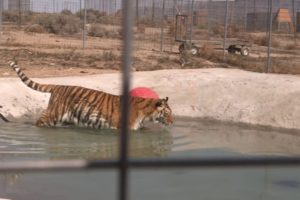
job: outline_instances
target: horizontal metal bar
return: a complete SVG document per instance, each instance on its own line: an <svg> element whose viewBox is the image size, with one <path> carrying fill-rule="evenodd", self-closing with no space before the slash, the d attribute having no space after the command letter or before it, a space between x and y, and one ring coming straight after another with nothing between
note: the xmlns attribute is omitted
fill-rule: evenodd
<svg viewBox="0 0 300 200"><path fill-rule="evenodd" d="M0 166L0 173L14 171L19 171L23 172L32 171L59 171L80 170L96 168L108 169L115 168L119 166L119 161L110 160L108 161L95 161L77 160L67 160L51 161L45 160L47 161L6 161L1 163Z"/></svg>
<svg viewBox="0 0 300 200"><path fill-rule="evenodd" d="M212 158L192 159L194 158L184 159L169 158L167 159L130 159L128 162L129 167L138 169L143 168L183 168L187 167L200 168L208 168L206 167L214 168L219 167L217 168L243 167L253 167L272 166L276 167L283 166L300 166L300 157L268 157L234 158L228 157L226 158ZM118 168L121 163L117 160L109 160L105 161L101 160L97 161L75 160L61 160L59 161L26 161L2 162L0 165L0 173L14 171L20 171L24 172L29 171L63 171L76 170L99 169L107 169Z"/></svg>
<svg viewBox="0 0 300 200"><path fill-rule="evenodd" d="M211 158L195 159L191 158L189 159L163 159L159 160L155 159L151 160L152 159L138 160L131 160L128 165L133 168L172 168L187 167L204 168L209 167L211 168L216 167L220 168L224 167L249 167L272 166L300 166L300 157L268 157L270 158L263 157L241 158L236 158L229 157L225 158Z"/></svg>

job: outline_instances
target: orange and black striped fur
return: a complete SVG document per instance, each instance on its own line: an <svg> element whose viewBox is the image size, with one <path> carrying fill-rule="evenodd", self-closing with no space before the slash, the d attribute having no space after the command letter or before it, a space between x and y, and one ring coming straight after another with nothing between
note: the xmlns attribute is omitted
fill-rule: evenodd
<svg viewBox="0 0 300 200"><path fill-rule="evenodd" d="M119 129L121 116L120 112L121 100L121 96L119 96L95 90L77 86L73 86L45 84L40 84L33 81L26 76L17 65L13 61L10 65L17 73L21 80L29 87L37 91L51 93L51 95L48 106L36 123L37 126L45 126L49 127L54 126L59 126L67 124L73 124L79 126L97 128L106 128ZM168 97L164 99L148 99L136 97L130 97L130 113L129 126L132 130L136 130L142 127L145 120L148 120L161 123L167 125L173 123L172 112L168 104Z"/></svg>

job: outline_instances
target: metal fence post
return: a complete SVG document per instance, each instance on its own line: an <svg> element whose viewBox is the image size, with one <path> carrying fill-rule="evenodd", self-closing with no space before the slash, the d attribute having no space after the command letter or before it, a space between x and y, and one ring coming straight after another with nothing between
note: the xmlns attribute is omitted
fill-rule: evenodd
<svg viewBox="0 0 300 200"><path fill-rule="evenodd" d="M136 26L140 25L139 24L139 0L136 0Z"/></svg>
<svg viewBox="0 0 300 200"><path fill-rule="evenodd" d="M20 29L21 26L21 0L19 0L18 3L18 10L19 18L18 23Z"/></svg>
<svg viewBox="0 0 300 200"><path fill-rule="evenodd" d="M83 50L85 49L86 45L86 25L87 15L86 4L86 0L84 0L84 9L83 24L83 36L82 34L83 40Z"/></svg>
<svg viewBox="0 0 300 200"><path fill-rule="evenodd" d="M176 16L177 12L177 9L176 11L177 7L177 0L173 0L173 17Z"/></svg>
<svg viewBox="0 0 300 200"><path fill-rule="evenodd" d="M152 19L152 24L154 24L154 19L155 5L155 0L152 0L152 14L151 21Z"/></svg>
<svg viewBox="0 0 300 200"><path fill-rule="evenodd" d="M212 33L211 28L212 30L211 25L211 12L210 14L211 10L211 1L213 0L209 0L207 3L208 17L207 22L207 26L208 34L211 34Z"/></svg>
<svg viewBox="0 0 300 200"><path fill-rule="evenodd" d="M0 0L0 31L2 31L3 29L2 25L3 27L3 21L2 23L3 18L2 17L4 6L4 0Z"/></svg>
<svg viewBox="0 0 300 200"><path fill-rule="evenodd" d="M296 21L296 17L295 12L296 14L295 0L292 0L293 15L293 29L295 44L297 41L297 34L296 25L297 27Z"/></svg>
<svg viewBox="0 0 300 200"><path fill-rule="evenodd" d="M193 10L194 4L194 0L192 0L192 4L190 1L191 5L190 10L191 21L190 28L190 43L192 42L192 38L193 34L192 36L194 21L194 14L193 16L194 12L194 8Z"/></svg>
<svg viewBox="0 0 300 200"><path fill-rule="evenodd" d="M82 0L79 0L79 15L82 20Z"/></svg>
<svg viewBox="0 0 300 200"><path fill-rule="evenodd" d="M273 4L272 0L268 0L268 6L269 10L268 12L269 16L269 20L268 35L268 41L267 58L267 64L265 72L268 73L270 72L271 64L271 55L272 39L272 24L273 26L272 20L273 22L272 17L272 6L273 8L272 4Z"/></svg>
<svg viewBox="0 0 300 200"><path fill-rule="evenodd" d="M121 129L120 138L119 167L119 200L128 200L128 167L129 167L128 160L128 152L129 124L130 98L129 94L130 82L131 57L132 55L132 39L133 35L132 31L133 19L134 12L133 11L133 0L123 0L122 3L123 16L122 19L123 39L122 60L122 89L121 112Z"/></svg>
<svg viewBox="0 0 300 200"><path fill-rule="evenodd" d="M244 3L244 30L246 33L247 29L247 15L248 11L247 7L248 5L247 4L247 0L245 0Z"/></svg>
<svg viewBox="0 0 300 200"><path fill-rule="evenodd" d="M164 23L165 7L165 0L163 0L162 14L161 19L161 36L160 49L161 53L164 49Z"/></svg>
<svg viewBox="0 0 300 200"><path fill-rule="evenodd" d="M254 9L253 13L254 11L254 15L253 18L254 16L253 25L253 30L255 33L256 29L256 21L257 15L256 4L256 0L254 0L253 5Z"/></svg>
<svg viewBox="0 0 300 200"><path fill-rule="evenodd" d="M229 0L226 0L226 7L225 14L224 29L224 33L223 48L223 58L225 61L225 55L227 39L227 34L228 20L228 16L229 4Z"/></svg>

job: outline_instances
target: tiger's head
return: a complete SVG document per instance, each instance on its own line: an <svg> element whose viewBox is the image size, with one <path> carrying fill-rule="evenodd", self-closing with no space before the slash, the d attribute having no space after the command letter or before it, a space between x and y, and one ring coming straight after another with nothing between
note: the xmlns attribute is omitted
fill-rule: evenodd
<svg viewBox="0 0 300 200"><path fill-rule="evenodd" d="M164 98L166 99L159 99L155 101L155 109L151 116L151 120L154 122L159 123L161 123L165 125L169 125L173 123L174 120L173 119L172 111L168 104L168 97Z"/></svg>

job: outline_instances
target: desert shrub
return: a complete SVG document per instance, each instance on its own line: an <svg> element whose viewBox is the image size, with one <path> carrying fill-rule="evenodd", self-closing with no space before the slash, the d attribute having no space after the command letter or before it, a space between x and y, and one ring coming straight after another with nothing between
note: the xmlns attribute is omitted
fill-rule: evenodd
<svg viewBox="0 0 300 200"><path fill-rule="evenodd" d="M34 13L30 11L23 11L20 13L17 11L3 11L2 13L3 21L16 23L21 21L21 23L26 23L32 20L32 19L34 15Z"/></svg>
<svg viewBox="0 0 300 200"><path fill-rule="evenodd" d="M216 51L212 45L208 44L204 44L200 49L199 54L199 56L205 58L209 60L216 61L220 61L222 58L223 57L221 53Z"/></svg>
<svg viewBox="0 0 300 200"><path fill-rule="evenodd" d="M139 24L137 27L137 32L140 33L145 33L146 31L146 26L143 24Z"/></svg>
<svg viewBox="0 0 300 200"><path fill-rule="evenodd" d="M18 22L19 20L19 12L15 11L3 11L2 15L3 19L3 21L12 22Z"/></svg>
<svg viewBox="0 0 300 200"><path fill-rule="evenodd" d="M251 41L255 44L262 46L268 46L268 36L252 36L254 35L250 36L250 41ZM273 47L279 47L280 45L279 41L273 37L272 38L272 42L271 40L272 46Z"/></svg>
<svg viewBox="0 0 300 200"><path fill-rule="evenodd" d="M175 34L176 27L174 23L170 23L168 27L168 34L173 35Z"/></svg>
<svg viewBox="0 0 300 200"><path fill-rule="evenodd" d="M88 33L89 36L96 37L106 37L107 33L107 31L103 26L96 24L94 24L90 26Z"/></svg>
<svg viewBox="0 0 300 200"><path fill-rule="evenodd" d="M103 17L99 18L98 22L104 24L121 24L120 21L121 20L114 20L116 19L112 16L101 16Z"/></svg>
<svg viewBox="0 0 300 200"><path fill-rule="evenodd" d="M65 9L61 11L61 14L68 15L73 15L73 14L70 10L66 9Z"/></svg>
<svg viewBox="0 0 300 200"><path fill-rule="evenodd" d="M232 66L249 71L260 72L265 72L266 62L265 58L255 58L242 56L232 54L234 55L230 55L226 56L226 63L231 66Z"/></svg>
<svg viewBox="0 0 300 200"><path fill-rule="evenodd" d="M119 31L114 29L107 30L103 25L97 24L92 24L89 29L88 34L88 35L93 37L110 38L119 38L120 36Z"/></svg>
<svg viewBox="0 0 300 200"><path fill-rule="evenodd" d="M115 61L120 59L120 57L115 54L111 51L104 51L102 54L101 59L105 61Z"/></svg>
<svg viewBox="0 0 300 200"><path fill-rule="evenodd" d="M298 47L297 43L293 43L291 44L287 44L285 47L286 50L296 50Z"/></svg>
<svg viewBox="0 0 300 200"><path fill-rule="evenodd" d="M292 57L284 57L276 58L278 57L273 57L272 60L272 64L271 68L273 73L286 74L300 74L300 71L299 60L291 58Z"/></svg>
<svg viewBox="0 0 300 200"><path fill-rule="evenodd" d="M36 18L36 23L43 27L47 32L56 34L65 35L72 35L78 33L81 29L81 22L79 18L73 16L62 14L43 14Z"/></svg>
<svg viewBox="0 0 300 200"><path fill-rule="evenodd" d="M29 25L25 27L24 31L27 32L40 33L44 33L45 31L45 30L41 25L37 24L31 24L33 25Z"/></svg>
<svg viewBox="0 0 300 200"><path fill-rule="evenodd" d="M229 38L233 38L238 36L238 32L239 33L243 30L239 29L241 28L235 25L230 25L227 30L227 37Z"/></svg>
<svg viewBox="0 0 300 200"><path fill-rule="evenodd" d="M163 63L167 63L171 61L170 56L166 54L162 54L157 60L158 63L162 64Z"/></svg>
<svg viewBox="0 0 300 200"><path fill-rule="evenodd" d="M142 24L148 27L159 27L161 26L161 22L160 21L158 22L152 19L153 18L146 17L142 17L140 18L138 23L141 24Z"/></svg>
<svg viewBox="0 0 300 200"><path fill-rule="evenodd" d="M223 36L224 34L224 27L219 25L216 25L212 27L212 30L213 34L218 35L219 35Z"/></svg>
<svg viewBox="0 0 300 200"><path fill-rule="evenodd" d="M105 12L102 12L97 10L91 9L87 9L86 12L86 19L88 23L96 23L101 21L101 18L107 15ZM81 9L83 10L78 11L75 15L78 17L82 19L84 18L85 10Z"/></svg>
<svg viewBox="0 0 300 200"><path fill-rule="evenodd" d="M229 25L227 28L227 37L229 38L233 38L239 36L238 33L242 32L241 31L240 27L239 27L235 25ZM216 25L212 27L212 32L216 35L220 35L218 36L224 37L224 33L225 27L220 25Z"/></svg>

